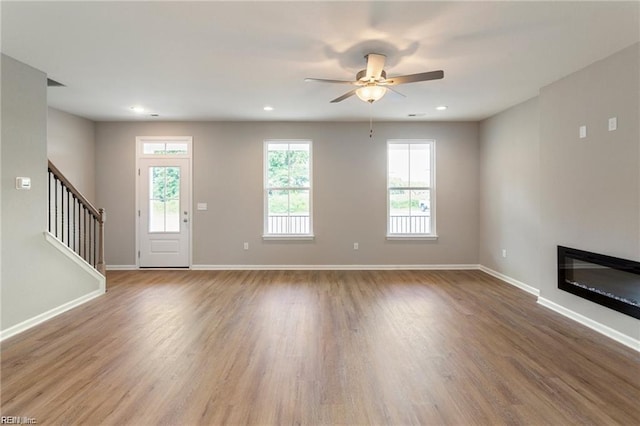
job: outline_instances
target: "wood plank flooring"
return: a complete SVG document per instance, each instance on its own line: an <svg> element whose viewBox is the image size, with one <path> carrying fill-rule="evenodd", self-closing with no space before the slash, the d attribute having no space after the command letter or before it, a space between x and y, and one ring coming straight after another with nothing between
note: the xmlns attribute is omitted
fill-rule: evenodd
<svg viewBox="0 0 640 426"><path fill-rule="evenodd" d="M534 297L478 271L135 271L108 273L109 293L2 343L1 415L35 418L38 424L98 425L331 424L449 425L546 424L640 425L640 354L536 304Z"/></svg>

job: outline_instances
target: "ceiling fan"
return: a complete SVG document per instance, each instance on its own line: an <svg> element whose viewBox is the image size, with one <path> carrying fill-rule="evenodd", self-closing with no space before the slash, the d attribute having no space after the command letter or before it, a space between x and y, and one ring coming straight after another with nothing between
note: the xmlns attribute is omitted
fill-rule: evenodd
<svg viewBox="0 0 640 426"><path fill-rule="evenodd" d="M444 72L440 70L407 75L388 78L384 68L386 57L385 55L374 53L370 53L364 56L367 62L367 67L357 73L355 81L310 78L306 78L305 81L345 84L353 85L358 87L329 102L334 103L340 102L356 94L364 102L372 103L382 98L388 89L403 96L405 96L390 87L401 84L424 81L440 79L444 78Z"/></svg>

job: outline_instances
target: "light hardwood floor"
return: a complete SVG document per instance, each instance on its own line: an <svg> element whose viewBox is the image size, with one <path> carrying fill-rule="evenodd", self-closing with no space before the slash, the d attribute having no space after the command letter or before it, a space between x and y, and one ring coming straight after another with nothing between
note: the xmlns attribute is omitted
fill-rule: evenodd
<svg viewBox="0 0 640 426"><path fill-rule="evenodd" d="M640 354L536 304L534 297L478 271L139 271L108 273L109 293L2 343L1 415L36 418L38 424L190 425L201 424L390 424L394 425L549 424L640 425Z"/></svg>

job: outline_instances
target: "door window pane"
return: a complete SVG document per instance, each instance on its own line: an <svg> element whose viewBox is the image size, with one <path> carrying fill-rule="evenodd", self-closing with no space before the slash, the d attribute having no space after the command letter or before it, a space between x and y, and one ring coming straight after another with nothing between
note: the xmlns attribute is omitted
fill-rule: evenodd
<svg viewBox="0 0 640 426"><path fill-rule="evenodd" d="M152 199L149 202L149 232L164 232L165 228L164 202Z"/></svg>
<svg viewBox="0 0 640 426"><path fill-rule="evenodd" d="M173 167L156 166L149 168L149 232L180 232L180 167Z"/></svg>

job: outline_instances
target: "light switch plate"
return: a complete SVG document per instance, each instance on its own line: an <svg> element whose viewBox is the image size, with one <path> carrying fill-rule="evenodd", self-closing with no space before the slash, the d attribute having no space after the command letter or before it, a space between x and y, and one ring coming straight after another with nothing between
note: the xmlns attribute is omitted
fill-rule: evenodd
<svg viewBox="0 0 640 426"><path fill-rule="evenodd" d="M30 177L16 177L16 189L23 190L30 190L31 188L31 181Z"/></svg>
<svg viewBox="0 0 640 426"><path fill-rule="evenodd" d="M586 125L583 125L579 127L579 137L582 138L586 138L587 134L587 129Z"/></svg>
<svg viewBox="0 0 640 426"><path fill-rule="evenodd" d="M617 130L617 117L612 117L608 119L608 129L609 131L613 131Z"/></svg>
<svg viewBox="0 0 640 426"><path fill-rule="evenodd" d="M208 206L207 203L197 203L197 210L203 211L208 210Z"/></svg>

